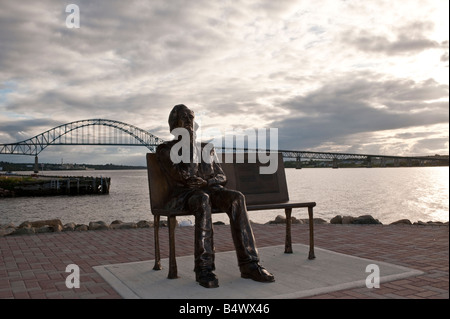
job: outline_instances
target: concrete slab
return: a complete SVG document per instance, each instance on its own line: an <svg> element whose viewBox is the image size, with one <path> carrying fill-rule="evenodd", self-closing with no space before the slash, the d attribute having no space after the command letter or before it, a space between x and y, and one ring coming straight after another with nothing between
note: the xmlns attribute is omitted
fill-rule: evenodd
<svg viewBox="0 0 450 319"><path fill-rule="evenodd" d="M130 299L280 299L299 298L351 288L360 287L366 287L366 279L373 277L378 269L380 277L380 286L389 281L420 275L422 271L378 261L342 254L315 247L316 260L308 260L308 245L294 244L293 248L294 254L284 254L284 246L275 246L260 248L259 252L262 265L274 274L276 281L272 283L261 283L248 279L241 278L237 264L235 251L216 253L216 274L219 279L219 288L207 289L197 284L193 270L194 264L193 256L177 257L179 279L167 279L168 259L162 259L163 270L159 271L152 270L154 260L98 266L93 268L124 298Z"/></svg>

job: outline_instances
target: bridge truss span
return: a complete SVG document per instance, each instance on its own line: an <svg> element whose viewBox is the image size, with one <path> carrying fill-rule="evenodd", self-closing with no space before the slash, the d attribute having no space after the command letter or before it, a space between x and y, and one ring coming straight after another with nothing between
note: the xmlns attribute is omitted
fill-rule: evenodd
<svg viewBox="0 0 450 319"><path fill-rule="evenodd" d="M162 144L163 140L147 131L137 127L120 121L103 119L88 119L67 123L53 128L26 140L20 142L7 144L0 144L0 154L32 155L36 156L45 149L48 145L104 145L127 146L145 146L153 153L157 145Z"/></svg>
<svg viewBox="0 0 450 319"><path fill-rule="evenodd" d="M151 153L156 152L156 147L165 141L151 133L138 127L120 121L104 119L88 119L68 123L57 126L33 137L20 142L5 144L0 144L0 154L23 155L28 155L35 156L35 165L37 165L38 156L48 145L94 145L117 146L146 146ZM350 161L361 161L366 162L369 168L375 161L380 161L382 166L386 165L389 161L393 161L394 165L398 165L400 160L407 160L411 165L414 160L423 163L430 161L443 163L443 165L448 165L448 156L421 157L359 154L339 153L306 151L286 150L276 150L276 152L281 152L284 159L296 160L299 169L304 161L329 161L333 163L333 167L337 168L339 162ZM236 148L219 147L217 151L228 152L242 152L255 151L260 152L264 150L255 150Z"/></svg>

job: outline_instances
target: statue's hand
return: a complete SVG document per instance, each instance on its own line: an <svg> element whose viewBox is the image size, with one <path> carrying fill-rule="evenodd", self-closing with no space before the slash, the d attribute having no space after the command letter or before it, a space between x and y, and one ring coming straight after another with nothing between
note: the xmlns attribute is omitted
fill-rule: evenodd
<svg viewBox="0 0 450 319"><path fill-rule="evenodd" d="M195 176L192 176L187 179L187 186L191 188L201 188L207 185L207 181L199 177Z"/></svg>
<svg viewBox="0 0 450 319"><path fill-rule="evenodd" d="M207 187L210 189L215 190L219 190L223 188L223 186L219 184L214 184L210 186Z"/></svg>
<svg viewBox="0 0 450 319"><path fill-rule="evenodd" d="M217 176L208 179L207 182L208 187L216 187L220 188L225 184L226 180L225 175L215 175Z"/></svg>

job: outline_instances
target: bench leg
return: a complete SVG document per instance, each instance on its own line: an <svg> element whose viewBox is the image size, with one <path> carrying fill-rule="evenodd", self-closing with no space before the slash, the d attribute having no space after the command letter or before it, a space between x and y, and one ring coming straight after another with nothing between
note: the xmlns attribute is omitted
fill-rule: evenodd
<svg viewBox="0 0 450 319"><path fill-rule="evenodd" d="M313 207L308 207L309 223L309 230L310 234L309 243L310 241L309 254L308 259L313 259L315 258L314 247L314 230L313 211Z"/></svg>
<svg viewBox="0 0 450 319"><path fill-rule="evenodd" d="M168 219L169 237L169 272L168 277L169 279L173 279L178 278L177 272L177 268L175 250L175 237L176 217L171 215Z"/></svg>
<svg viewBox="0 0 450 319"><path fill-rule="evenodd" d="M285 208L286 222L286 232L285 245L285 249L284 253L293 253L292 247L291 232L291 225L292 221L291 218L292 208Z"/></svg>
<svg viewBox="0 0 450 319"><path fill-rule="evenodd" d="M161 270L162 268L160 260L161 260L160 255L159 236L159 230L160 216L158 215L154 215L154 235L155 255L155 263L153 269L154 270Z"/></svg>

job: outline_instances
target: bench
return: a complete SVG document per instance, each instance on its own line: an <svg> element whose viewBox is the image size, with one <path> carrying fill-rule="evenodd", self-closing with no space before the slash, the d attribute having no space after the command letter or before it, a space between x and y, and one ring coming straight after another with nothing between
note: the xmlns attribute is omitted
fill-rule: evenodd
<svg viewBox="0 0 450 319"><path fill-rule="evenodd" d="M291 214L293 208L307 208L309 217L309 252L308 259L314 259L314 240L313 207L317 206L315 202L305 202L289 200L285 171L282 154L278 152L278 168L274 174L259 174L259 168L262 164L257 161L257 163L248 163L248 154L245 154L244 163L237 163L235 153L233 163L224 163L223 159L221 165L227 179L226 188L239 190L246 196L247 211L254 211L284 209L286 218L285 253L292 253L291 232ZM167 216L169 235L169 279L177 278L177 270L175 250L175 238L176 216L194 215L189 211L169 210L164 208L171 193L171 188L158 162L155 154L147 153L147 166L151 211L154 217L154 233L155 259L154 270L161 270L159 240L159 232L160 216ZM222 213L224 212L212 210L213 213Z"/></svg>

